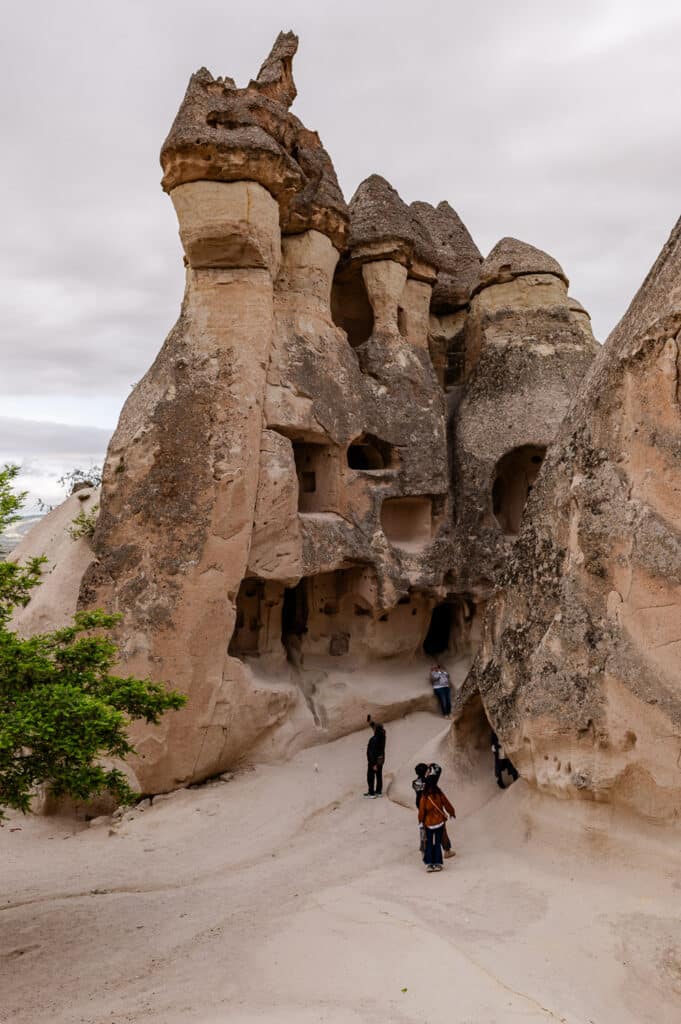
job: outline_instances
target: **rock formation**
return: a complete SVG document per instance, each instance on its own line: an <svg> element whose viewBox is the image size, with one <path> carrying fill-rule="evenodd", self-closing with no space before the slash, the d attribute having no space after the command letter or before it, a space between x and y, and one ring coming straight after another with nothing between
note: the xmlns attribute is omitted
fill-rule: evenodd
<svg viewBox="0 0 681 1024"><path fill-rule="evenodd" d="M119 611L122 670L167 681L190 696L186 709L136 734L138 783L145 792L156 792L222 772L244 756L275 757L361 727L368 712L388 718L431 704L427 659L440 656L461 683L477 649L484 605L510 555L526 500L544 456L596 349L586 313L567 294L567 278L557 262L533 247L504 238L484 262L470 235L449 204L404 203L387 181L375 174L362 183L347 206L320 138L288 111L296 93L291 66L298 39L282 33L256 79L243 89L202 69L193 76L161 154L163 183L177 214L186 267L186 288L180 316L150 370L129 396L108 449L92 557L77 582L80 606ZM72 571L64 579L65 606L76 602Z"/></svg>
<svg viewBox="0 0 681 1024"><path fill-rule="evenodd" d="M528 507L519 538L500 576L501 588L490 609L482 649L461 698L462 707L479 705L478 692L505 745L524 777L546 792L620 804L659 821L681 817L681 410L679 397L681 324L681 220L635 298L598 357L546 463Z"/></svg>
<svg viewBox="0 0 681 1024"><path fill-rule="evenodd" d="M576 381L581 380L598 348L588 325L574 322L573 302L567 296L567 277L556 260L534 247L510 238L501 239L480 266L465 324L461 378L464 383L456 416L452 455L457 468L454 501L457 528L455 536L457 550L453 562L458 569L457 586L488 592L499 570L503 567L518 533L525 504L539 472L548 444L552 441L574 395Z"/></svg>

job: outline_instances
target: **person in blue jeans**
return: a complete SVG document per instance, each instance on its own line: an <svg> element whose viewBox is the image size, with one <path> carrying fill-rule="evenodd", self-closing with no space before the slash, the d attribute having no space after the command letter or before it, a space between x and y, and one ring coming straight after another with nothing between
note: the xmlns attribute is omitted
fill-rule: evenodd
<svg viewBox="0 0 681 1024"><path fill-rule="evenodd" d="M428 872L434 872L441 871L443 866L442 843L443 834L448 815L455 818L455 809L443 792L438 788L437 779L434 775L427 775L425 782L425 787L419 798L419 824L424 825L425 835L425 847L423 858Z"/></svg>
<svg viewBox="0 0 681 1024"><path fill-rule="evenodd" d="M448 717L451 713L451 680L448 672L443 666L436 662L431 668L430 673L430 678L434 693L439 701L443 716Z"/></svg>

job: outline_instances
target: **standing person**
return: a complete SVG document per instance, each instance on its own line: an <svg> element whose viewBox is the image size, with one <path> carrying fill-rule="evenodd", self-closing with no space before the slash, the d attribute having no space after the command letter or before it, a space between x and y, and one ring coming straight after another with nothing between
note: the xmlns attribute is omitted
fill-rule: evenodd
<svg viewBox="0 0 681 1024"><path fill-rule="evenodd" d="M369 714L367 720L372 730L372 734L367 746L367 782L368 790L363 796L373 798L382 796L382 774L385 757L386 735L384 727L379 723L373 721Z"/></svg>
<svg viewBox="0 0 681 1024"><path fill-rule="evenodd" d="M430 678L434 693L438 699L440 704L443 716L449 717L451 710L451 695L450 691L451 681L448 671L437 661L431 668L430 673Z"/></svg>
<svg viewBox="0 0 681 1024"><path fill-rule="evenodd" d="M426 777L425 787L420 797L419 804L419 823L425 826L426 844L423 859L428 872L441 871L443 866L442 847L442 836L448 814L455 818L455 810L443 792L438 788L436 776L431 774Z"/></svg>

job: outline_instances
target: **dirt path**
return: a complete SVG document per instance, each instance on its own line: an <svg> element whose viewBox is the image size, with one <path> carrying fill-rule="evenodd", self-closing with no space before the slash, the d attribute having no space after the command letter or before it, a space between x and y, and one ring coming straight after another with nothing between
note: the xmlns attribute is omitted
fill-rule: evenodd
<svg viewBox="0 0 681 1024"><path fill-rule="evenodd" d="M125 1022L318 1024L496 1024L561 1021L567 1024L677 1024L681 1017L681 859L678 834L611 819L606 809L539 801L521 784L497 794L487 772L479 781L482 808L457 820L453 836L458 855L439 876L426 875L417 855L415 815L388 799L362 800L365 736L353 736L303 753L285 765L259 768L223 785L186 791L131 815L111 837L106 826L80 830L55 819L15 819L0 832L2 891L0 906L0 1021L4 1024L121 1024ZM421 713L389 726L389 769L407 761L442 729L441 719ZM444 787L456 802L457 784L445 776Z"/></svg>

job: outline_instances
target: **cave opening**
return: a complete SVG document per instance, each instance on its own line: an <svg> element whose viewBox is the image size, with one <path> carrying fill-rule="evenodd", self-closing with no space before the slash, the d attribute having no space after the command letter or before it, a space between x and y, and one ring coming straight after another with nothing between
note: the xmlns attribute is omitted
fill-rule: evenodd
<svg viewBox="0 0 681 1024"><path fill-rule="evenodd" d="M469 751L489 752L490 764L492 764L492 742L493 730L484 707L480 693L476 691L466 703L455 721L454 730L459 745Z"/></svg>
<svg viewBox="0 0 681 1024"><path fill-rule="evenodd" d="M431 657L439 655L445 652L449 649L453 618L453 607L451 603L445 602L435 606L432 612L427 633L423 643L424 653Z"/></svg>
<svg viewBox="0 0 681 1024"><path fill-rule="evenodd" d="M456 717L454 724L454 732L457 746L467 752L468 756L480 758L480 764L488 764L499 788L506 789L519 778L519 774L500 741L489 719L479 691L477 689L469 699Z"/></svg>
<svg viewBox="0 0 681 1024"><path fill-rule="evenodd" d="M260 651L260 640L263 623L262 616L262 605L264 594L264 582L256 579L244 579L241 584L238 592L236 606L236 617L234 629L228 648L229 656L257 655Z"/></svg>
<svg viewBox="0 0 681 1024"><path fill-rule="evenodd" d="M432 499L428 497L400 497L383 500L381 511L381 525L387 539L395 546L406 550L418 551L427 545L432 537Z"/></svg>
<svg viewBox="0 0 681 1024"><path fill-rule="evenodd" d="M302 639L308 628L308 614L307 581L304 577L297 585L284 590L281 623L281 642L286 652L288 660L295 664L300 664L302 660Z"/></svg>
<svg viewBox="0 0 681 1024"><path fill-rule="evenodd" d="M426 634L422 646L424 653L430 657L434 657L448 653L456 659L464 658L468 664L472 663L479 641L479 607L470 595L460 594L451 596L434 606L431 613Z"/></svg>
<svg viewBox="0 0 681 1024"><path fill-rule="evenodd" d="M390 444L371 434L365 433L350 443L347 452L347 459L348 467L352 469L367 472L377 471L392 468L394 461L393 449Z"/></svg>
<svg viewBox="0 0 681 1024"><path fill-rule="evenodd" d="M542 465L546 451L546 447L535 445L524 445L508 452L497 462L492 489L492 511L503 533L508 536L517 536L527 500Z"/></svg>
<svg viewBox="0 0 681 1024"><path fill-rule="evenodd" d="M447 346L446 352L444 372L444 389L448 390L463 383L465 375L465 342L464 331L460 331L455 337L450 340Z"/></svg>
<svg viewBox="0 0 681 1024"><path fill-rule="evenodd" d="M337 483L336 478L337 460L331 447L322 443L293 441L293 450L298 482L298 511L304 513L334 511L337 503Z"/></svg>
<svg viewBox="0 0 681 1024"><path fill-rule="evenodd" d="M331 293L331 312L334 323L346 333L350 345L355 348L367 341L372 334L374 323L374 315L365 284L360 264L352 267L342 266L335 274Z"/></svg>

